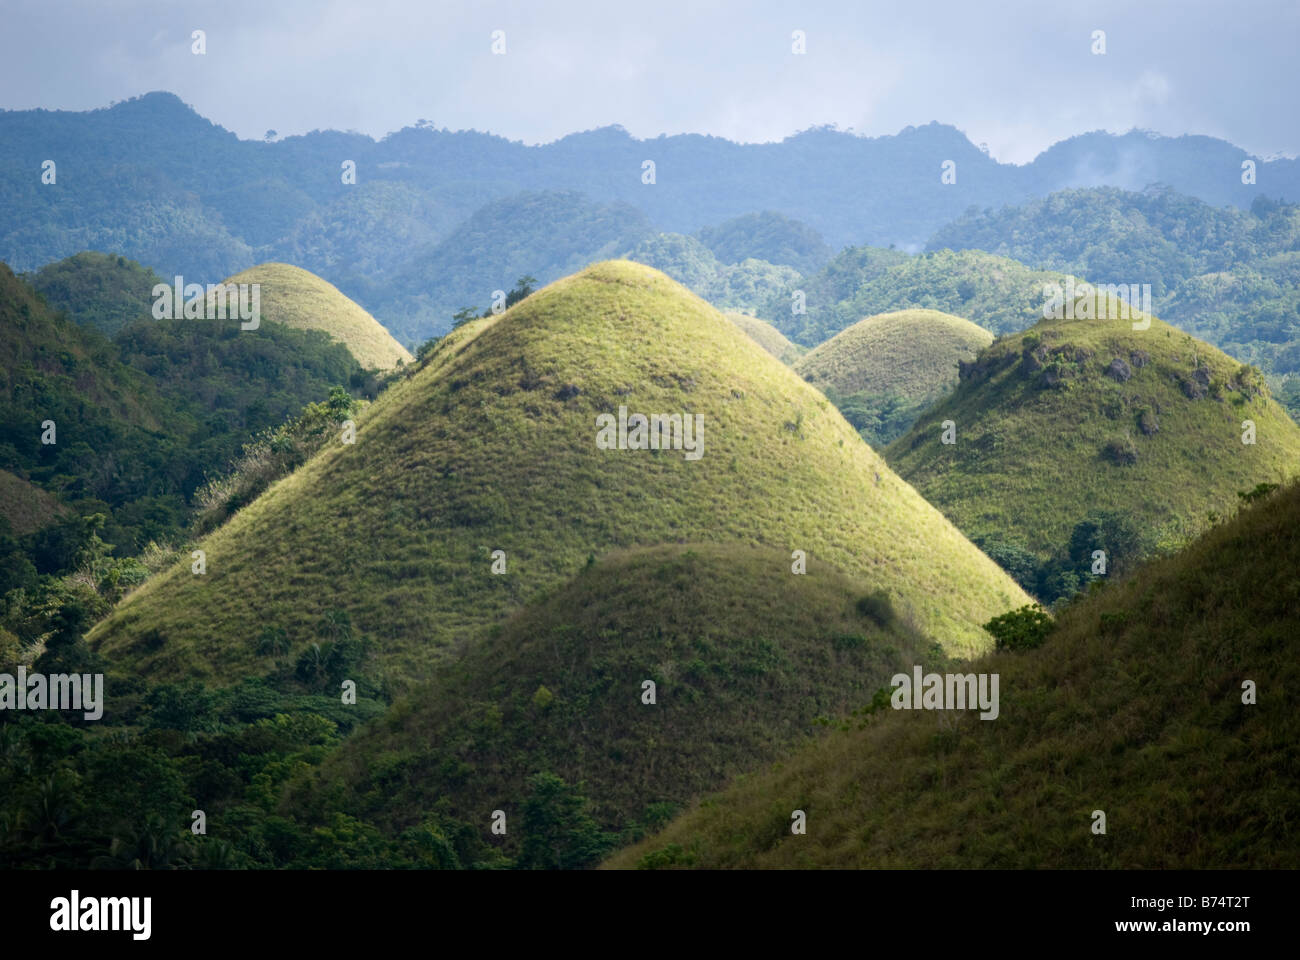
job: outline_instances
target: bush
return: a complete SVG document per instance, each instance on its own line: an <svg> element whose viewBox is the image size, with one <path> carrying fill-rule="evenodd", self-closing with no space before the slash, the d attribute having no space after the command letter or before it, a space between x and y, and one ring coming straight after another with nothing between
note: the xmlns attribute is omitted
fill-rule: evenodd
<svg viewBox="0 0 1300 960"><path fill-rule="evenodd" d="M1262 482L1257 484L1253 490L1247 491L1238 491L1237 494L1243 504L1250 504L1262 499L1267 496L1275 490L1279 488L1279 484Z"/></svg>
<svg viewBox="0 0 1300 960"><path fill-rule="evenodd" d="M1053 623L1050 617L1036 604L1030 604L991 619L983 628L994 637L996 649L1017 651L1031 649L1041 646L1051 631Z"/></svg>
<svg viewBox="0 0 1300 960"><path fill-rule="evenodd" d="M887 592L883 590L878 590L864 597L857 602L857 609L859 613L871 619L882 628L888 628L896 624L897 616Z"/></svg>
<svg viewBox="0 0 1300 960"><path fill-rule="evenodd" d="M1127 466L1133 465L1137 462L1138 454L1136 447L1129 437L1111 439L1104 446L1102 452L1103 457L1116 465Z"/></svg>

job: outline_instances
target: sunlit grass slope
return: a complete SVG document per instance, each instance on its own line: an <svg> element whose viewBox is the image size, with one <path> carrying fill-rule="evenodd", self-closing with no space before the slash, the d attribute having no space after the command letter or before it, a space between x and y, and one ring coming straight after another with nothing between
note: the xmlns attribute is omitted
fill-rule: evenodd
<svg viewBox="0 0 1300 960"><path fill-rule="evenodd" d="M905 432L921 412L957 385L959 363L969 361L993 341L993 334L967 320L935 310L913 309L871 316L849 327L796 361L795 371L822 390L877 449Z"/></svg>
<svg viewBox="0 0 1300 960"><path fill-rule="evenodd" d="M306 804L341 793L344 809L395 832L418 823L430 808L470 825L486 824L493 809L518 814L530 776L546 771L582 787L593 814L606 830L620 832L669 815L698 792L720 786L728 776L779 757L814 731L817 716L838 716L868 699L894 674L927 656L928 643L880 608L858 606L875 588L823 567L805 576L790 575L783 550L726 544L691 544L614 552L538 603L523 608L472 650L351 741L325 766L324 785L313 783L303 791ZM654 704L646 703L645 680L654 683Z"/></svg>
<svg viewBox="0 0 1300 960"><path fill-rule="evenodd" d="M792 364L798 359L804 348L795 345L771 324L750 315L736 312L728 312L724 315L739 327L770 354L785 363Z"/></svg>
<svg viewBox="0 0 1300 960"><path fill-rule="evenodd" d="M1260 374L1209 345L1153 317L1147 330L1135 330L1132 319L1043 319L1028 331L998 340L967 369L957 390L929 410L884 453L892 466L972 538L1013 542L1043 556L1063 547L1075 525L1091 511L1111 511L1130 517L1160 548L1178 547L1205 526L1209 513L1226 514L1236 505L1238 492L1294 475L1300 463L1300 430L1270 396ZM953 421L956 443L942 443L943 422ZM1242 443L1247 420L1254 424L1255 443Z"/></svg>
<svg viewBox="0 0 1300 960"><path fill-rule="evenodd" d="M992 655L961 669L1000 674L1000 717L985 722L973 714L883 710L859 728L833 735L701 802L659 834L611 857L610 866L671 865L705 868L1111 868L1172 869L1300 867L1294 811L1300 808L1300 776L1295 745L1300 739L1300 578L1300 486L1292 486L1215 528L1183 550L1067 608L1043 647L1025 653ZM791 811L807 813L807 834L791 835ZM1258 687L1254 706L1241 702L1246 680ZM1093 834L1094 810L1105 813L1105 835Z"/></svg>
<svg viewBox="0 0 1300 960"><path fill-rule="evenodd" d="M263 318L301 329L320 329L347 347L364 368L386 370L395 367L399 362L410 363L413 358L374 317L328 282L308 271L283 263L265 263L241 272L227 279L225 283L260 283L260 304Z"/></svg>
<svg viewBox="0 0 1300 960"><path fill-rule="evenodd" d="M807 553L809 575L826 565L887 590L903 617L950 650L973 651L988 644L980 623L1027 600L1020 588L884 464L819 393L755 344L708 304L652 268L619 261L599 263L536 293L500 316L473 321L447 337L422 371L386 391L358 420L355 444L333 443L199 544L206 553L206 575L193 575L188 561L148 582L92 633L91 641L129 668L163 676L202 675L217 683L270 667L256 652L256 638L267 625L285 629L295 654L320 637L329 611L345 611L355 632L372 637L394 684L417 680L429 665L527 601L571 578L590 556L639 545L704 541L768 546ZM646 414L702 414L703 455L690 461L681 450L597 449L596 418L620 407ZM492 573L494 550L505 552L506 573Z"/></svg>
<svg viewBox="0 0 1300 960"><path fill-rule="evenodd" d="M818 387L830 386L842 395L867 394L891 394L914 402L936 397L957 384L959 360L970 360L993 341L992 333L964 319L938 311L915 309L867 317L813 349L795 364L796 372Z"/></svg>

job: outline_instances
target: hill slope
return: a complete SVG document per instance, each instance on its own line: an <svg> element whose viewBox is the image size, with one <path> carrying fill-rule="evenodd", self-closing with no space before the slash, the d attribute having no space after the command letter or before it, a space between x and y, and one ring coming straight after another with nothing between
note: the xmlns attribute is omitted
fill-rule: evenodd
<svg viewBox="0 0 1300 960"><path fill-rule="evenodd" d="M773 326L765 321L744 313L728 312L724 315L770 354L786 364L793 364L800 355L801 349L790 341Z"/></svg>
<svg viewBox="0 0 1300 960"><path fill-rule="evenodd" d="M44 296L51 309L64 311L69 318L78 323L92 325L110 338L131 322L150 317L153 302L152 291L162 280L154 271L122 256L86 251L43 267L29 278L33 287Z"/></svg>
<svg viewBox="0 0 1300 960"><path fill-rule="evenodd" d="M1300 849L1288 814L1300 804L1294 745L1300 734L1298 633L1300 541L1300 484L1220 525L1179 554L1151 563L1125 583L1109 587L1065 609L1044 646L1021 654L1001 653L962 668L1000 675L1000 715L987 722L965 712L938 716L885 708L862 728L833 734L778 766L742 779L720 796L704 801L657 836L612 857L610 865L673 864L710 868L993 868L1248 869L1300 867ZM790 835L791 810L807 811L807 835ZM1258 684L1257 705L1242 704L1245 680ZM1106 815L1106 835L1092 834L1095 809Z"/></svg>
<svg viewBox="0 0 1300 960"><path fill-rule="evenodd" d="M740 542L807 551L811 570L820 562L878 584L928 636L958 650L978 649L987 642L978 624L1025 599L1019 587L888 469L823 398L712 308L659 272L627 262L606 262L551 285L499 315L470 322L446 337L411 379L389 388L358 420L355 444L334 443L205 539L207 574L192 576L188 563L159 576L128 598L89 638L136 669L170 674L207 673L214 681L266 670L271 663L255 651L257 635L270 624L285 630L297 655L324 633L330 609L346 614L358 632L373 638L394 684L407 685L429 664L537 594L570 579L588 557L621 547L688 541ZM702 456L688 460L684 450L598 449L595 417L616 415L621 405L631 413L700 415L706 423ZM506 553L507 573L491 573L493 550Z"/></svg>
<svg viewBox="0 0 1300 960"><path fill-rule="evenodd" d="M12 533L21 536L38 530L52 522L67 511L57 499L26 480L6 470L0 470L0 519L4 520Z"/></svg>
<svg viewBox="0 0 1300 960"><path fill-rule="evenodd" d="M814 718L846 712L887 684L890 675L927 654L927 643L879 609L872 618L858 607L872 588L824 568L814 576L791 576L783 549L705 544L656 547L613 553L543 600L524 609L380 721L358 734L324 768L326 786L311 784L298 801L338 796L347 811L395 833L420 822L430 808L470 826L484 823L494 809L518 812L533 774L556 774L590 798L592 814L605 830L626 831L724 782L727 776L769 761L815 730ZM645 680L655 683L654 704L643 703ZM514 848L518 831L508 832L507 848Z"/></svg>
<svg viewBox="0 0 1300 960"><path fill-rule="evenodd" d="M966 367L958 390L929 411L885 452L890 464L995 558L1002 546L1027 549L1041 560L1055 555L1082 575L1089 573L1093 548L1106 550L1111 567L1124 567L1155 550L1180 546L1197 533L1210 513L1226 514L1237 502L1237 493L1293 475L1300 461L1300 430L1270 397L1258 372L1154 318L1148 330L1134 330L1130 319L1043 319L1028 332L999 340ZM941 443L944 421L955 423L955 444ZM1039 586L1047 597L1071 592L1069 585ZM1255 423L1256 443L1242 443L1247 419ZM1099 529L1078 528L1085 520Z"/></svg>
<svg viewBox="0 0 1300 960"><path fill-rule="evenodd" d="M933 310L906 310L865 318L814 349L794 363L795 371L828 395L846 417L871 443L887 443L909 428L921 411L957 384L959 362L969 361L992 342L993 334L961 318Z"/></svg>
<svg viewBox="0 0 1300 960"><path fill-rule="evenodd" d="M387 370L401 363L409 363L413 358L374 317L327 282L305 270L283 263L265 263L229 277L224 283L261 284L260 292L262 317L295 328L323 331L346 346L363 368Z"/></svg>

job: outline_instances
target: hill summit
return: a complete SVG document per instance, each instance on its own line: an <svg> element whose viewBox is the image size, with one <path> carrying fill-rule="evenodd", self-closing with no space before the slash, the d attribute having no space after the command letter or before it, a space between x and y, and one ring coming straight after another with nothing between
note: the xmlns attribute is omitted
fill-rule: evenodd
<svg viewBox="0 0 1300 960"><path fill-rule="evenodd" d="M794 370L826 393L852 423L873 443L886 444L905 431L923 410L958 384L959 363L971 360L994 340L992 333L964 319L935 310L911 309L870 316L840 332L798 360Z"/></svg>
<svg viewBox="0 0 1300 960"><path fill-rule="evenodd" d="M240 272L222 282L228 284L260 284L260 298L263 317L292 327L323 331L346 346L363 368L388 370L402 363L410 363L413 358L374 317L331 284L308 271L284 263L265 263Z"/></svg>

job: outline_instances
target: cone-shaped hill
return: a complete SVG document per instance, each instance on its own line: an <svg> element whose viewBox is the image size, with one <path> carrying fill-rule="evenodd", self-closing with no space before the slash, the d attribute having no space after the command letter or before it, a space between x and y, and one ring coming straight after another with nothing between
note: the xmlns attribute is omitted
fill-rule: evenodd
<svg viewBox="0 0 1300 960"><path fill-rule="evenodd" d="M704 541L771 546L806 553L808 577L827 566L887 591L900 617L952 651L976 651L989 643L980 624L1027 599L1016 584L883 463L825 399L705 302L654 269L617 260L596 264L525 299L499 316L472 321L446 337L413 377L389 388L357 419L355 443L336 441L197 545L206 553L206 573L194 575L188 562L159 575L127 598L88 638L127 667L165 677L205 673L214 683L268 670L272 659L259 653L258 637L267 627L283 630L296 657L347 614L353 632L371 639L393 685L409 685L450 650L539 594L569 581L591 556L633 546ZM682 416L677 449L636 449L645 434L634 415ZM622 408L631 427L623 450L614 424Z"/></svg>
<svg viewBox="0 0 1300 960"><path fill-rule="evenodd" d="M913 309L870 316L842 331L796 361L794 370L825 393L872 444L888 443L907 430L922 411L957 385L959 363L969 361L994 341L992 333L964 319L935 310Z"/></svg>
<svg viewBox="0 0 1300 960"><path fill-rule="evenodd" d="M224 283L260 283L260 301L262 317L291 327L320 330L346 346L361 366L370 369L389 370L401 362L410 363L413 358L372 315L328 282L310 272L288 264L271 262L255 266L228 278Z"/></svg>
<svg viewBox="0 0 1300 960"><path fill-rule="evenodd" d="M1122 572L1143 556L1184 544L1209 522L1210 514L1226 515L1238 502L1238 493L1294 475L1300 463L1300 430L1268 393L1260 374L1203 342L1152 317L1148 329L1110 309L1111 319L1044 319L1026 332L1000 339L963 368L961 384L884 452L891 465L973 539L1010 568L1055 557L1052 578L1090 575L1095 549L1108 553L1108 575ZM1071 592L1070 586L1044 584L1039 592L1047 599Z"/></svg>
<svg viewBox="0 0 1300 960"><path fill-rule="evenodd" d="M294 803L306 810L317 799L335 796L349 812L394 833L418 824L431 809L478 832L496 808L516 815L529 796L529 778L547 772L582 788L602 829L619 832L646 821L648 813L676 810L699 792L718 788L731 776L775 760L815 730L818 716L837 717L866 702L898 672L928 656L928 643L871 600L871 588L824 567L814 576L791 576L782 549L694 543L614 552L539 603L523 608L456 662L437 670L433 681L353 738L325 768L325 787L309 783ZM506 846L511 850L520 831L510 829Z"/></svg>
<svg viewBox="0 0 1300 960"><path fill-rule="evenodd" d="M692 866L703 868L1297 869L1300 855L1289 813L1300 807L1294 748L1300 733L1295 691L1300 690L1300 580L1300 485L1292 485L1210 530L1188 547L1068 606L1038 649L994 654L960 667L960 672L999 674L999 717L989 721L962 710L936 712L883 708L860 727L836 732L686 813L662 833L613 856L611 866ZM791 835L791 812L807 813L806 835ZM1105 834L1093 833L1098 809L1105 815Z"/></svg>
<svg viewBox="0 0 1300 960"><path fill-rule="evenodd" d="M770 354L785 363L792 364L797 360L804 349L794 344L774 326L767 322L747 314L735 312L728 312L724 315L738 326Z"/></svg>

